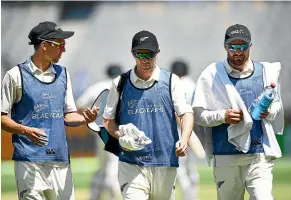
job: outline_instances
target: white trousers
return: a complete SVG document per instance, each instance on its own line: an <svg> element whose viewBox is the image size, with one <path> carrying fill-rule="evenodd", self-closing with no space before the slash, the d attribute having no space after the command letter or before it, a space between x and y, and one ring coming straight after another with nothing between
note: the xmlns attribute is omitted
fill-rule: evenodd
<svg viewBox="0 0 291 200"><path fill-rule="evenodd" d="M119 161L118 172L118 177L122 196L124 200L175 200L175 185L177 170L175 167L143 167L126 163Z"/></svg>
<svg viewBox="0 0 291 200"><path fill-rule="evenodd" d="M217 186L217 194L218 200L244 200L245 189L247 190L250 196L250 200L273 200L272 191L272 182L273 178L272 171L274 165L273 161L269 160L261 160L261 161L246 165L236 166L230 166L214 167L215 182Z"/></svg>
<svg viewBox="0 0 291 200"><path fill-rule="evenodd" d="M70 164L66 164L60 163L59 165L48 163L39 163L31 162L15 161L15 175L18 191L18 196L20 200L75 200L73 182L71 169Z"/></svg>

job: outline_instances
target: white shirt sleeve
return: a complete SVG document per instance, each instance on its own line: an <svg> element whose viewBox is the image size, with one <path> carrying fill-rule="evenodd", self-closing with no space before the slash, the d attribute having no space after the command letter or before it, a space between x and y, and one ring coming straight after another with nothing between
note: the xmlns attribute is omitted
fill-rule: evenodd
<svg viewBox="0 0 291 200"><path fill-rule="evenodd" d="M65 98L65 103L64 108L65 106L64 112L66 113L73 112L77 111L75 103L73 96L71 80L70 76L68 71L66 71L67 75L67 86Z"/></svg>
<svg viewBox="0 0 291 200"><path fill-rule="evenodd" d="M10 113L14 103L16 102L17 96L17 90L21 90L21 88L18 88L16 83L10 75L9 73L6 73L4 77L2 82L1 97L1 112L6 113Z"/></svg>
<svg viewBox="0 0 291 200"><path fill-rule="evenodd" d="M178 76L174 74L172 74L171 90L174 109L178 116L182 115L185 113L193 113L193 111L191 107L191 105L187 104L186 95L182 84Z"/></svg>
<svg viewBox="0 0 291 200"><path fill-rule="evenodd" d="M104 110L103 118L106 119L115 119L117 105L119 100L119 94L117 90L117 86L120 79L120 76L118 76L118 77L114 79L111 85L110 90L108 97L106 106Z"/></svg>
<svg viewBox="0 0 291 200"><path fill-rule="evenodd" d="M225 123L225 110L221 110L213 111L208 110L201 107L195 107L194 110L194 114L195 124L196 124L207 127L212 127L220 125L224 123Z"/></svg>

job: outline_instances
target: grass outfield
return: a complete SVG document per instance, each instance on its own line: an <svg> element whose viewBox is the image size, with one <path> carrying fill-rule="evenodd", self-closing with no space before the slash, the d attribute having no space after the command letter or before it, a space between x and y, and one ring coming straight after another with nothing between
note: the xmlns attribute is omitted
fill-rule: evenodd
<svg viewBox="0 0 291 200"><path fill-rule="evenodd" d="M91 179L94 172L98 167L98 163L95 158L76 158L72 160L72 167L74 179L76 199L79 200L88 200L89 194L89 190L88 190ZM291 159L282 159L276 161L274 171L274 180L273 193L276 200L291 200ZM6 161L1 163L1 200L16 200L17 198L16 188L13 169L13 162L9 161ZM201 179L200 192L200 200L216 200L216 193L215 186L213 183L212 168L207 167L205 163L199 165L198 170L199 170ZM183 198L178 185L177 190L176 199L179 200ZM248 199L248 194L246 194L244 199ZM104 196L103 200L107 200L106 196Z"/></svg>

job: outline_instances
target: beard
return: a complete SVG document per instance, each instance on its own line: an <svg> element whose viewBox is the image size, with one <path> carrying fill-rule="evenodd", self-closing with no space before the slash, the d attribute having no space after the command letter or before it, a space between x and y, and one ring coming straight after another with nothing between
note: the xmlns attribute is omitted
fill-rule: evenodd
<svg viewBox="0 0 291 200"><path fill-rule="evenodd" d="M229 63L233 66L240 66L246 63L249 58L249 52L248 52L244 54L243 53L241 54L237 54L235 53L232 57L228 52L228 56L227 58Z"/></svg>

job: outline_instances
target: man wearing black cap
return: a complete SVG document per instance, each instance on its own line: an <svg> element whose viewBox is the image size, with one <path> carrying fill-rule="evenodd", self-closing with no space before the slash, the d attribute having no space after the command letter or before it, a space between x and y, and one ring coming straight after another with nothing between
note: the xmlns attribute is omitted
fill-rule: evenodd
<svg viewBox="0 0 291 200"><path fill-rule="evenodd" d="M110 134L119 140L119 143L122 149L119 155L119 161L118 176L121 192L124 199L129 200L137 199L144 200L152 199L155 200L165 200L174 199L175 182L179 156L185 156L187 149L187 145L193 126L193 112L190 105L187 105L185 97L178 76L172 74L156 65L156 56L160 51L157 39L153 33L146 31L140 31L134 35L132 42L132 47L131 52L136 62L136 66L125 74L126 81L120 96L117 90L117 86L121 76L113 80L103 118L105 127ZM180 117L182 128L181 138L179 140L175 116L175 112ZM115 112L119 101L119 106L118 113Z"/></svg>
<svg viewBox="0 0 291 200"><path fill-rule="evenodd" d="M81 115L76 112L76 108L72 94L71 84L69 75L65 68L56 64L65 50L65 40L72 36L74 32L68 31L64 31L52 22L42 22L32 29L28 36L30 40L29 44L34 45L35 53L26 61L18 65L7 72L2 83L2 100L1 121L2 129L12 133L12 139L14 147L13 159L15 162L15 173L18 191L19 199L51 200L70 199L75 199L68 146L66 136L65 125L70 126L77 126L95 121L98 110L87 110ZM11 112L11 118L7 116Z"/></svg>
<svg viewBox="0 0 291 200"><path fill-rule="evenodd" d="M215 181L217 188L218 200L243 200L246 188L252 200L273 200L272 193L272 179L273 159L281 157L281 152L274 133L281 134L284 126L283 117L283 109L279 94L266 112L261 112L260 120L256 120L251 117L251 113L255 103L259 100L264 88L272 83L278 84L281 66L280 63L257 62L250 59L250 55L252 44L250 31L245 25L235 24L227 29L225 35L224 46L227 53L227 58L222 62L213 63L204 70L198 79L193 105L195 117L195 132L199 137L209 158L213 158ZM276 88L276 93L280 92L279 88Z"/></svg>

